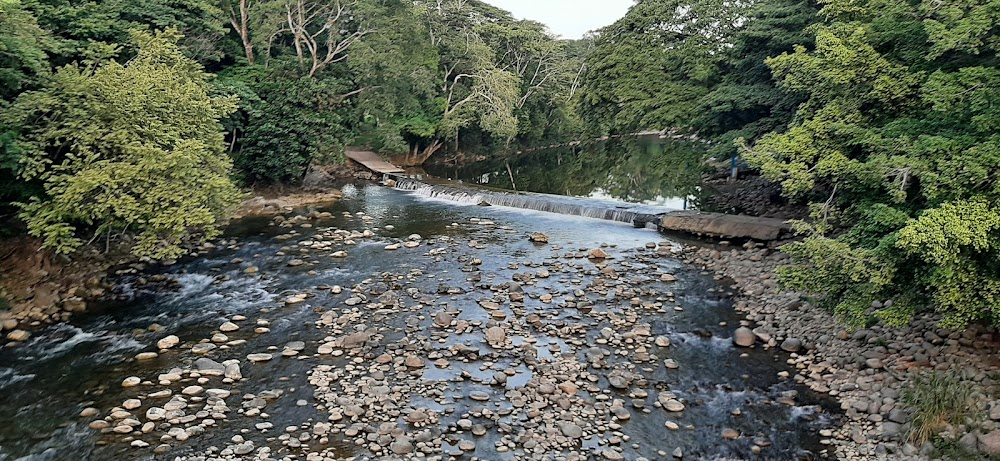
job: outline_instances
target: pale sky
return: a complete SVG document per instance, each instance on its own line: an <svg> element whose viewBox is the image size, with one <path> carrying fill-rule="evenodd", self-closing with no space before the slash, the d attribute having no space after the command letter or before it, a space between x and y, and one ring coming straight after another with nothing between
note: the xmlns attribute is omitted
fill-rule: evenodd
<svg viewBox="0 0 1000 461"><path fill-rule="evenodd" d="M485 0L486 2L511 12L514 17L521 19L530 19L546 24L553 33L567 39L576 39L582 37L586 32L609 25L624 16L628 10L633 4L633 0Z"/></svg>

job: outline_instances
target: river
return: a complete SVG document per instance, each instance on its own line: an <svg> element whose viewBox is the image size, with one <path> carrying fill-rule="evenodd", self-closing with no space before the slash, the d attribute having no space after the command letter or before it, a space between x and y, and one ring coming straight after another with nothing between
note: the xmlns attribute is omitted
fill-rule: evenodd
<svg viewBox="0 0 1000 461"><path fill-rule="evenodd" d="M261 459L325 451L331 457L378 457L397 450L493 459L522 459L533 454L574 453L586 456L662 459L680 448L685 459L824 460L818 431L837 422L817 396L778 376L788 369L784 352L734 348L730 336L739 323L726 283L679 262L670 252L679 247L655 232L609 221L500 207L457 203L374 185L346 184L342 202L286 215L304 217L282 227L267 217L235 221L217 246L168 266L136 267L119 275L121 300L61 325L35 332L26 344L0 350L0 460L85 460L172 459L204 453L229 456L248 445ZM145 424L148 409L176 399L193 386L208 389L183 397L187 410L121 434L112 430L130 419ZM191 373L195 359L238 360L243 378L230 383L209 374ZM182 343L150 360L136 361L137 353L156 351L157 339L176 334ZM357 396L374 385L393 391L377 403ZM363 346L344 347L345 337L365 331ZM119 418L108 416L131 400L140 406ZM611 258L597 261L581 257L599 247ZM684 404L684 411L670 412L659 406L669 400ZM106 430L94 430L87 425L102 417L112 422ZM536 231L547 234L548 244L531 243L527 237ZM160 375L174 370L182 379L158 385ZM246 358L252 353L271 353L273 359L255 363ZM497 344L486 341L491 326L504 334ZM191 352L195 344L215 344L204 356ZM123 389L123 379L137 376L146 383ZM240 327L214 338L227 320ZM80 418L81 410L93 407L99 415ZM652 197L666 197L675 191L657 190ZM421 360L417 367L408 366L411 355Z"/></svg>

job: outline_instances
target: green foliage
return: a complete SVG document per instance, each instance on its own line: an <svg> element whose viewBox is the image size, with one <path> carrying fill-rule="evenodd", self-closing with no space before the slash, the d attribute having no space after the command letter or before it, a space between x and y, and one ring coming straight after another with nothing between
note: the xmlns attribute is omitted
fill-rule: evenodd
<svg viewBox="0 0 1000 461"><path fill-rule="evenodd" d="M658 0L639 2L624 18L600 32L594 51L587 58L581 110L588 127L598 133L617 133L656 129L673 129L690 131L716 143L712 153L727 154L732 151L731 141L738 137L754 139L771 130L780 130L790 119L801 100L795 90L776 88L764 59L791 50L797 45L811 46L814 37L806 31L816 20L816 9L809 1L771 0L755 2L729 2L714 0L687 2Z"/></svg>
<svg viewBox="0 0 1000 461"><path fill-rule="evenodd" d="M816 293L852 324L862 324L870 314L894 324L906 323L914 311L930 306L944 313L943 325L957 328L977 320L1000 322L1000 278L1000 255L995 244L1000 218L996 205L1000 197L996 172L1000 170L1000 139L997 134L1000 75L997 70L996 1L985 0L962 3L828 0L822 11L826 22L815 27L815 48L799 47L766 60L782 88L806 97L787 129L774 130L751 143L740 144L745 158L768 178L781 184L787 196L816 202L807 241L789 247L803 266L781 270L790 286Z"/></svg>
<svg viewBox="0 0 1000 461"><path fill-rule="evenodd" d="M901 401L913 411L910 431L906 436L917 445L930 440L948 425L963 424L966 417L972 415L975 404L972 398L972 387L954 375L935 372L917 377L911 381L901 394Z"/></svg>
<svg viewBox="0 0 1000 461"><path fill-rule="evenodd" d="M240 109L229 122L231 131L238 134L233 153L234 164L247 183L295 183L302 180L311 161L329 162L338 160L343 152L343 141L347 136L336 102L344 89L337 87L335 80L277 78L269 72L259 67L239 75L228 74L219 79L219 89L240 97Z"/></svg>
<svg viewBox="0 0 1000 461"><path fill-rule="evenodd" d="M186 55L203 63L215 62L222 58L219 42L225 33L221 11L216 2L208 0L22 0L27 8L34 12L41 26L57 35L61 42L58 54L54 61L60 65L80 60L105 59L114 57L123 46L127 48L126 55L131 55L136 51L132 47L129 34L131 30L161 30L169 27L179 30L183 36L179 43Z"/></svg>
<svg viewBox="0 0 1000 461"><path fill-rule="evenodd" d="M133 253L159 258L174 257L181 253L180 242L194 231L206 238L217 235L217 224L240 195L228 177L232 164L225 155L220 119L235 109L235 99L209 96L208 76L197 63L184 56L178 46L179 34L170 31L153 34L134 32L132 39L139 52L128 64L108 63L96 68L71 65L59 69L43 89L22 94L2 117L4 125L16 127L19 135L13 144L21 152L22 178L43 182L45 193L22 204L21 218L27 222L30 234L42 237L46 246L69 253L85 242L79 233L87 229L96 235L131 232L139 237Z"/></svg>

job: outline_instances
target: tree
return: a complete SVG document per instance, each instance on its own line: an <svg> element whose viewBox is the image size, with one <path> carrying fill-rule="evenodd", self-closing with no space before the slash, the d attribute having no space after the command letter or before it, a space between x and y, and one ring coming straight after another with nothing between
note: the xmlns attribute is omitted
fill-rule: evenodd
<svg viewBox="0 0 1000 461"><path fill-rule="evenodd" d="M1000 71L997 66L996 1L914 3L886 0L864 4L848 0L830 0L822 11L828 21L815 29L815 49L800 47L766 61L782 87L806 96L788 130L774 131L743 147L745 158L768 178L781 184L787 196L814 200L812 225L803 226L809 237L787 249L802 264L781 269L781 279L794 288L810 291L855 326L880 318L893 324L905 323L915 311L930 305L944 313L943 325L956 328L976 320L1000 322L1000 249L994 244L1000 236L1000 189L997 175L1000 170L1000 105Z"/></svg>
<svg viewBox="0 0 1000 461"><path fill-rule="evenodd" d="M131 41L139 51L127 64L109 63L99 66L68 65L58 70L43 89L23 93L3 116L3 124L17 130L13 147L22 151L22 178L41 181L46 192L22 204L21 218L27 222L30 234L43 238L45 246L66 254L84 243L82 231L93 231L93 239L131 232L138 236L133 253L156 258L175 257L182 253L181 242L197 231L202 239L218 235L218 224L225 216L227 209L238 201L240 194L229 178L231 163L225 153L220 119L234 110L235 100L210 96L209 75L179 49L180 34L172 30L157 33L133 32Z"/></svg>

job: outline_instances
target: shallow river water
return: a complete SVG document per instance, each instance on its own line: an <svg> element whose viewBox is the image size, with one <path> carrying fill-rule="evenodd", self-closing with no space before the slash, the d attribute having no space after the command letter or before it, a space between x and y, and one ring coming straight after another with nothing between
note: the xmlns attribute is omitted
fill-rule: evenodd
<svg viewBox="0 0 1000 461"><path fill-rule="evenodd" d="M682 265L669 251L676 246L655 232L619 223L506 208L454 204L384 187L346 185L343 202L298 213L329 212L329 217L302 221L291 227L276 226L268 217L234 222L218 247L168 266L144 268L121 276L123 301L34 334L27 344L0 350L0 457L1 461L167 459L233 448L236 434L277 459L325 451L327 457L381 458L390 451L385 437L428 440L415 446L446 458L465 450L464 459L524 459L546 444L544 431L574 418L582 437L554 437L548 454L577 453L584 457L668 459L680 447L685 460L825 460L818 431L836 423L817 396L779 377L788 357L782 352L733 348L731 337L740 320L732 309L726 285L695 268ZM222 399L230 411L173 424L160 421L142 430L124 434L87 427L131 398L142 402L132 413L143 424L148 407L165 404L148 395L168 389L176 396L199 379L187 374L198 357L240 361L243 379L230 383L202 375L202 386L232 392ZM365 428L365 414L353 420L329 418L349 384L363 378L402 390ZM567 373L563 366L577 366L574 395L534 407L532 397ZM373 231L372 237L303 252L335 229ZM208 340L234 315L248 318L204 356L191 353L191 346ZM334 354L321 350L352 332L376 332L362 348ZM151 360L135 361L136 353L156 350L156 340L172 334L182 343ZM261 415L247 416L248 394L268 397ZM668 412L656 402L666 392L685 405L682 412ZM483 332L494 325L505 330L504 345L488 344ZM434 424L407 424L408 414L416 410L434 414ZM386 251L386 245L404 242L412 233L422 236L419 247ZM173 427L203 427L182 441L166 435ZM181 382L157 384L159 374L181 368ZM579 257L601 246L612 257L601 262ZM282 349L295 340L305 343L299 355L283 357ZM473 435L459 420L469 420L488 429L484 435ZM414 369L404 366L402 354L419 356L425 363ZM507 284L518 279L525 298L517 302ZM328 420L334 426L322 437L308 429ZM131 375L150 382L127 389L120 383ZM247 354L273 353L273 360L252 364ZM546 233L549 244L528 242L532 232ZM450 326L434 326L441 312L449 313ZM87 406L99 409L97 417L78 417ZM192 415L204 398L188 398ZM328 384L315 370L324 366L323 376L340 376ZM289 297L309 293L303 302L286 303ZM654 345L657 337L669 338L669 347ZM368 303L347 305L359 293ZM380 433L386 420L398 430ZM132 440L143 440L149 447L133 448ZM269 332L254 333L255 326L266 324ZM173 287L150 282L175 279ZM393 360L380 369L374 359ZM496 373L506 373L505 382L495 382ZM646 248L653 241L664 251ZM257 429L265 421L274 429ZM343 249L347 257L330 256Z"/></svg>

